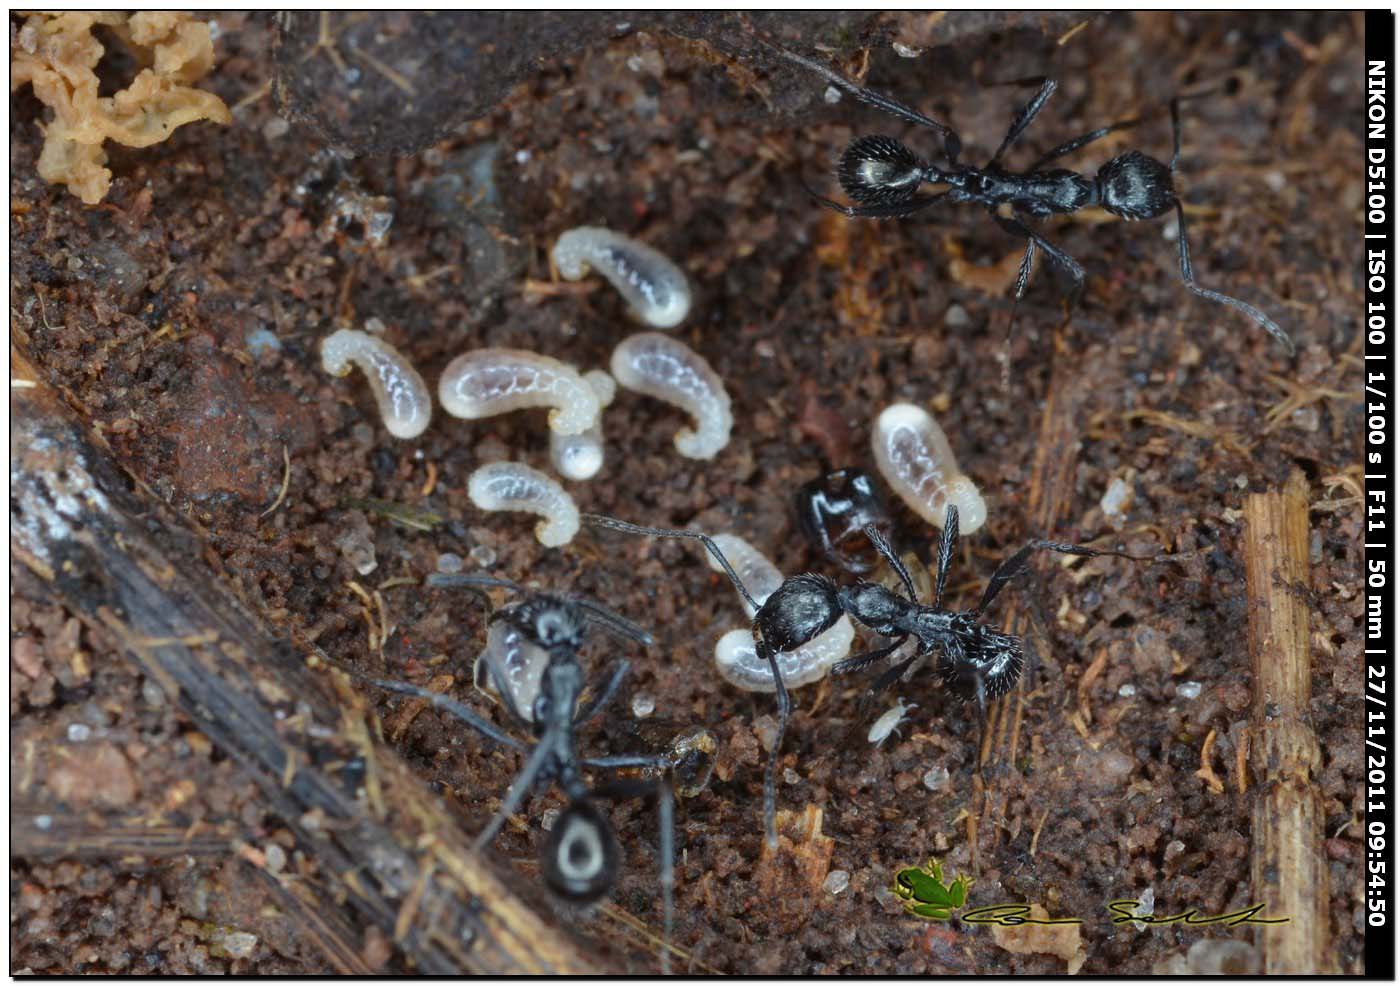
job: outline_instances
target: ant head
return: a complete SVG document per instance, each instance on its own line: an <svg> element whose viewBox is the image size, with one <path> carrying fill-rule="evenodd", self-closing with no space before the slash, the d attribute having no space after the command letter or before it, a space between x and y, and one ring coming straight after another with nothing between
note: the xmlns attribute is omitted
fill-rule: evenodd
<svg viewBox="0 0 1400 986"><path fill-rule="evenodd" d="M574 801L560 814L549 834L542 852L542 870L547 883L560 896L577 903L590 903L602 897L612 886L619 868L619 849L610 821L588 801Z"/></svg>
<svg viewBox="0 0 1400 986"><path fill-rule="evenodd" d="M850 199L865 204L891 204L905 201L913 197L924 178L924 165L904 144L892 138L881 136L868 136L855 139L843 154L837 172L838 181Z"/></svg>
<svg viewBox="0 0 1400 986"><path fill-rule="evenodd" d="M531 642L551 652L576 651L584 644L586 615L569 601L549 596L541 595L513 607L507 618L518 627Z"/></svg>
<svg viewBox="0 0 1400 986"><path fill-rule="evenodd" d="M890 526L888 511L872 477L860 468L844 468L828 472L804 484L793 497L799 528L810 545L828 559L854 574L861 575L875 570L880 558L864 536L863 527L872 523L887 533Z"/></svg>

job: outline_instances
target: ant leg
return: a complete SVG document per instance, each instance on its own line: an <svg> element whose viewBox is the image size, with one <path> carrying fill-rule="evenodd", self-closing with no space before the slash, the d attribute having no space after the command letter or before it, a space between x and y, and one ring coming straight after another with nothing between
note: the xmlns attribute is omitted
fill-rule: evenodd
<svg viewBox="0 0 1400 986"><path fill-rule="evenodd" d="M576 725L588 722L602 711L615 695L630 667L629 662L622 659L608 676L607 681L592 700L584 707L577 710L573 721Z"/></svg>
<svg viewBox="0 0 1400 986"><path fill-rule="evenodd" d="M1003 348L1002 369L1002 386L1005 391L1010 391L1010 373L1011 365L1010 352L1017 309L1027 287L1036 251L1035 240L1027 240L1026 250L1021 262L1013 295L1013 303L1009 314Z"/></svg>
<svg viewBox="0 0 1400 986"><path fill-rule="evenodd" d="M834 675L841 675L861 670L893 653L908 639L907 634L896 639L889 645L867 652L856 657L842 660L833 665L830 673Z"/></svg>
<svg viewBox="0 0 1400 986"><path fill-rule="evenodd" d="M473 843L473 849L479 852L488 847L506 821L516 810L555 752L554 734L546 733L538 742L526 763L512 783L499 809Z"/></svg>
<svg viewBox="0 0 1400 986"><path fill-rule="evenodd" d="M918 658L916 654L895 665L883 673L868 690L868 694L875 695L885 690L896 682Z"/></svg>
<svg viewBox="0 0 1400 986"><path fill-rule="evenodd" d="M1036 232L1019 219L1000 216L989 210L993 218L1007 232L1018 237L1024 237L1032 242L1027 250L1027 258L1023 258L1023 267L1027 280L1029 276L1028 259L1032 255L1030 246L1041 249L1072 278L1073 282L1070 298L1070 307L1077 305L1084 288L1086 277L1083 267L1069 255ZM1021 282L1018 275L1018 287Z"/></svg>
<svg viewBox="0 0 1400 986"><path fill-rule="evenodd" d="M1057 87L1056 81L1052 79L1020 80L1021 81L1040 81L1040 88L1027 104L1019 111L1001 144L986 166L990 168L997 164L1010 145L1021 136L1042 109Z"/></svg>
<svg viewBox="0 0 1400 986"><path fill-rule="evenodd" d="M865 524L862 529L865 534L880 555L890 566L902 583L905 589L907 598L910 602L917 603L916 593L909 572L897 555L888 541L874 524Z"/></svg>
<svg viewBox="0 0 1400 986"><path fill-rule="evenodd" d="M590 620L616 635L636 641L644 646L650 646L655 640L648 631L600 603L587 597L569 594L563 598L585 610Z"/></svg>
<svg viewBox="0 0 1400 986"><path fill-rule="evenodd" d="M361 680L385 690L425 700L435 707L455 717L488 738L504 746L523 752L527 749L526 745L506 734L465 705L446 695L397 681L365 678ZM502 690L501 695L509 695L508 691Z"/></svg>
<svg viewBox="0 0 1400 986"><path fill-rule="evenodd" d="M658 821L660 850L659 879L663 895L663 934L661 968L662 975L670 975L670 951L674 928L674 889L675 881L674 858L674 797L670 783L664 777L658 780Z"/></svg>
<svg viewBox="0 0 1400 986"><path fill-rule="evenodd" d="M1197 295L1233 308L1248 316L1286 348L1290 356L1296 353L1296 348L1290 337L1266 314L1246 302L1201 286L1196 282L1187 241L1187 230L1184 209L1179 198L1175 203L1178 220L1178 229L1181 275L1188 290Z"/></svg>
<svg viewBox="0 0 1400 986"><path fill-rule="evenodd" d="M1144 118L1136 117L1130 119L1118 121L1061 144L1044 154L1031 165L1028 171L1033 172L1051 162L1076 151L1112 133L1138 126L1143 122Z"/></svg>
<svg viewBox="0 0 1400 986"><path fill-rule="evenodd" d="M946 156L950 165L956 165L962 147L960 138L951 128L928 117L889 97L858 86L833 70L756 34L759 39L787 59L821 76L838 89L860 101L912 123L932 129L943 136Z"/></svg>
<svg viewBox="0 0 1400 986"><path fill-rule="evenodd" d="M427 586L435 588L467 588L471 589L490 588L503 588L516 592L523 593L527 591L511 580L497 577L475 574L454 574L432 573L424 581Z"/></svg>
<svg viewBox="0 0 1400 986"><path fill-rule="evenodd" d="M766 839L769 849L777 849L776 814L776 770L782 742L791 711L791 702L777 658L777 653L760 635L757 639L760 653L766 658L773 674L778 705L778 723L765 774L764 793L764 806Z"/></svg>
<svg viewBox="0 0 1400 986"><path fill-rule="evenodd" d="M1170 104L1170 112L1173 129L1173 155L1168 166L1169 171L1174 172L1180 156L1181 142L1181 126L1179 112L1179 100L1174 98Z"/></svg>
<svg viewBox="0 0 1400 986"><path fill-rule="evenodd" d="M663 936L661 954L661 970L663 975L670 975L670 952L674 926L674 796L670 783L663 774L655 781L659 835L659 880L663 896ZM586 766L600 768L652 767L663 771L668 764L665 758L628 756L619 756L580 761ZM590 795L613 800L621 800L649 793L653 790L652 785L623 780L594 789Z"/></svg>
<svg viewBox="0 0 1400 986"><path fill-rule="evenodd" d="M699 540L716 560L746 603L756 612L762 605L754 599L715 542L707 535L701 532L677 529L652 528L633 524L603 515L583 513L582 520L594 526L640 535L695 540Z"/></svg>
<svg viewBox="0 0 1400 986"><path fill-rule="evenodd" d="M1059 553L1090 557L1109 555L1136 560L1142 559L1124 552L1091 548L1084 546L1037 539L1031 541L1000 565L992 576L981 600L973 613L980 616L992 603L1005 585L1027 568L1029 558L1036 550L1047 550Z"/></svg>
<svg viewBox="0 0 1400 986"><path fill-rule="evenodd" d="M906 217L932 205L949 195L949 191L930 195L915 195L903 201L891 203L855 206L844 206L807 188L808 193L821 205L843 214L850 218L872 218L881 219Z"/></svg>
<svg viewBox="0 0 1400 986"><path fill-rule="evenodd" d="M944 526L938 552L935 587L932 606L938 609L943 594L954 551L959 534L959 515L956 507L951 505L946 510Z"/></svg>

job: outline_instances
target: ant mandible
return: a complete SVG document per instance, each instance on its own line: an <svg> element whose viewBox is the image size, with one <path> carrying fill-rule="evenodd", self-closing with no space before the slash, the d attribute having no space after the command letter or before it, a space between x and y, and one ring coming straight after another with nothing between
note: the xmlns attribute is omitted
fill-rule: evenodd
<svg viewBox="0 0 1400 986"><path fill-rule="evenodd" d="M949 506L939 547L932 602L920 603L909 572L878 528L868 523L863 532L901 582L903 595L878 583L862 580L845 587L822 575L808 573L789 577L759 606L711 536L698 531L644 527L598 514L584 514L582 519L591 525L638 535L699 540L754 610L753 631L760 656L766 659L774 677L779 719L765 774L765 825L769 847L776 847L776 768L782 740L791 711L791 702L776 656L807 644L847 614L890 643L835 665L831 672L838 674L860 670L893 654L911 636L918 640L916 651L884 672L870 689L872 695L889 687L917 662L938 651L937 673L945 685L963 699L975 699L984 713L987 701L1007 693L1019 679L1024 663L1022 639L987 624L982 617L1006 584L1026 569L1030 556L1039 549L1088 557L1109 555L1142 560L1127 553L1036 539L1005 560L993 574L978 606L960 613L941 608L941 602L958 535L958 509Z"/></svg>
<svg viewBox="0 0 1400 986"><path fill-rule="evenodd" d="M599 900L612 888L618 874L620 852L611 822L593 803L599 798L622 799L651 793L653 784L621 780L593 789L583 779L583 769L621 770L640 769L655 772L660 834L660 881L663 893L664 933L661 968L669 972L669 944L674 920L673 802L671 789L662 776L678 764L672 753L581 758L576 747L575 730L600 714L616 694L630 666L624 659L587 687L578 656L591 623L645 646L653 641L646 631L595 601L583 597L531 592L508 580L478 575L430 575L425 582L434 587L503 588L526 597L493 613L490 620L515 632L509 638L489 636L484 664L508 717L536 737L532 748L499 729L469 707L445 695L393 680L367 679L373 686L426 700L495 742L528 755L496 813L473 843L478 852L488 846L536 783L553 780L570 802L552 826L541 852L541 868L547 884L562 898L583 905ZM593 697L583 702L586 689Z"/></svg>
<svg viewBox="0 0 1400 986"><path fill-rule="evenodd" d="M1173 156L1167 165L1134 149L1120 154L1103 165L1093 177L1066 170L1043 167L1112 133L1139 125L1141 118L1119 121L1060 144L1037 159L1026 172L1010 172L999 165L1004 154L1029 126L1057 88L1055 79L1026 79L1040 88L1015 117L1003 141L986 165L980 168L958 163L963 141L954 130L889 97L858 86L827 67L765 39L765 43L786 58L814 72L858 100L914 124L929 128L943 137L947 169L923 161L901 142L885 135L855 138L842 155L837 174L840 185L858 205L846 206L812 193L821 204L852 218L900 218L943 201L981 204L1005 231L1027 241L1016 282L1012 313L1026 291L1036 251L1041 250L1073 278L1069 307L1075 306L1085 284L1085 271L1079 263L1027 225L1026 221L1073 213L1096 204L1117 218L1133 221L1157 218L1174 209L1177 213L1180 273L1188 291L1246 314L1293 354L1296 350L1290 337L1266 314L1246 302L1197 284L1188 247L1184 208L1174 189L1173 176L1180 154L1181 130L1177 98L1169 103L1173 129ZM923 184L947 184L948 190L934 194L919 194ZM1000 205L1010 205L1013 217L999 214Z"/></svg>

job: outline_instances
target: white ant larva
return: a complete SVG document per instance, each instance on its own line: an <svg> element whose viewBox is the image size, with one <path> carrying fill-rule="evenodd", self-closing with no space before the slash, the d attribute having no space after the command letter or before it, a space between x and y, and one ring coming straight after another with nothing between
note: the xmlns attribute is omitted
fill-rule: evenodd
<svg viewBox="0 0 1400 986"><path fill-rule="evenodd" d="M528 351L503 348L484 348L464 353L449 363L439 383L439 397L445 410L455 417L473 419L488 417L520 409L545 406L550 407L549 426L552 431L565 435L578 435L598 422L600 403L594 390L573 367L553 358Z"/></svg>
<svg viewBox="0 0 1400 986"><path fill-rule="evenodd" d="M793 650L777 653L777 661L786 687L793 688L817 681L826 676L833 665L849 655L855 636L853 624L844 614L830 628L807 643ZM771 668L767 660L759 656L752 632L747 629L736 629L723 635L715 645L715 662L720 675L731 684L744 690L770 693L776 691ZM756 602L760 605L785 581L782 574L770 560L743 538L726 534L714 536L714 540ZM706 556L712 571L724 572L712 556Z"/></svg>
<svg viewBox="0 0 1400 986"><path fill-rule="evenodd" d="M711 459L728 444L733 422L730 399L720 378L704 358L676 339L659 333L639 333L629 337L616 347L611 358L611 374L621 386L673 404L696 418L696 428L683 428L677 432L674 440L677 451L688 458Z"/></svg>
<svg viewBox="0 0 1400 986"><path fill-rule="evenodd" d="M554 479L524 464L512 462L495 462L481 466L471 474L468 484L468 495L476 506L487 511L523 511L535 513L544 518L535 528L536 538L546 547L556 547L569 543L577 533L580 523L579 511L572 498Z"/></svg>
<svg viewBox="0 0 1400 986"><path fill-rule="evenodd" d="M564 478L572 480L589 480L600 471L604 460L604 445L602 431L602 413L595 424L576 435L564 435L552 430L550 434L550 456L552 465ZM593 390L599 401L600 407L605 408L613 401L616 390L616 383L606 371L592 370L583 375L584 380Z"/></svg>
<svg viewBox="0 0 1400 986"><path fill-rule="evenodd" d="M903 403L890 406L881 413L873 430L872 443L877 468L891 488L922 518L937 527L942 527L948 506L957 507L962 534L972 534L984 524L987 516L986 504L973 481L961 472L944 432L927 412L914 404Z"/></svg>
<svg viewBox="0 0 1400 986"><path fill-rule="evenodd" d="M386 429L397 438L410 439L422 434L430 422L432 410L431 395L421 376L395 348L380 338L360 330L340 329L321 341L322 369L336 377L346 376L355 365L363 371L379 407Z"/></svg>
<svg viewBox="0 0 1400 986"><path fill-rule="evenodd" d="M883 713L871 726L867 737L869 742L878 747L892 734L895 734L897 729L905 720L907 712L918 707L915 703L906 705L902 699L897 699L895 705Z"/></svg>
<svg viewBox="0 0 1400 986"><path fill-rule="evenodd" d="M546 650L533 642L514 624L506 620L490 622L487 634L487 643L473 665L473 677L476 688L489 695L496 696L497 690L490 666L494 665L495 671L507 688L515 708L527 721L533 722L535 701L541 691L541 681L549 656Z"/></svg>
<svg viewBox="0 0 1400 986"><path fill-rule="evenodd" d="M602 274L620 293L640 320L656 328L673 328L687 316L691 302L691 292L685 275L672 261L653 248L608 229L599 227L579 227L561 234L553 249L553 261L561 276L569 280L580 280L592 267Z"/></svg>

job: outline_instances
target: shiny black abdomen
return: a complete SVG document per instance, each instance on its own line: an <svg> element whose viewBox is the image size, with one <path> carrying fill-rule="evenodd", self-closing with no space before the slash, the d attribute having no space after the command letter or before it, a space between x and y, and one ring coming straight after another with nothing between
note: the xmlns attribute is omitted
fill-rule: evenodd
<svg viewBox="0 0 1400 986"><path fill-rule="evenodd" d="M1176 203L1171 171L1166 165L1138 151L1129 151L1114 158L1101 167L1095 179L1100 203L1105 210L1126 220L1143 220L1157 217L1172 209Z"/></svg>

